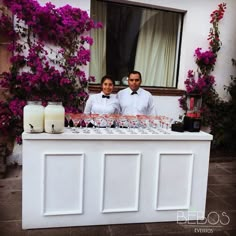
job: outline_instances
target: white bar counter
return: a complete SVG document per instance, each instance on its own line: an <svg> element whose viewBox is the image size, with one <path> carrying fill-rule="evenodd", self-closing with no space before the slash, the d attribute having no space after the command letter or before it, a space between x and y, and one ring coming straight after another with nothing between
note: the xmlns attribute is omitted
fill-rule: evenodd
<svg viewBox="0 0 236 236"><path fill-rule="evenodd" d="M164 130L160 130L154 133L135 129L112 129L112 133L105 129L98 129L103 133L97 134L97 130L91 128L89 133L85 133L81 128L80 133L74 133L68 128L61 134L51 134L43 133L37 134L23 133L23 192L22 225L23 229L38 228L95 225L133 223L193 220L204 219L206 198L210 147L212 135L203 132L191 133L187 132L181 133Z"/></svg>

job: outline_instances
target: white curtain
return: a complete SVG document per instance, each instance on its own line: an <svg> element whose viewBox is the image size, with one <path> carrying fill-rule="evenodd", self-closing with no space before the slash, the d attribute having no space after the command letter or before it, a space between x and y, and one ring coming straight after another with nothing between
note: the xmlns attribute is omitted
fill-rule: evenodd
<svg viewBox="0 0 236 236"><path fill-rule="evenodd" d="M104 6L105 3L98 1L92 0L91 3L91 18L96 22L100 22L104 25L102 29L96 29L91 31L91 37L93 38L93 42L94 42L90 49L91 51L90 71L89 72L91 76L95 76L95 83L100 83L101 79L106 73L106 17L106 6Z"/></svg>
<svg viewBox="0 0 236 236"><path fill-rule="evenodd" d="M139 36L136 53L135 64L134 68L142 73L142 77L143 79L142 84L148 86L157 86L170 87L175 86L174 81L175 62L176 56L176 50L178 37L178 33L179 17L177 13L172 13L154 10L147 9L143 11L142 18Z"/></svg>

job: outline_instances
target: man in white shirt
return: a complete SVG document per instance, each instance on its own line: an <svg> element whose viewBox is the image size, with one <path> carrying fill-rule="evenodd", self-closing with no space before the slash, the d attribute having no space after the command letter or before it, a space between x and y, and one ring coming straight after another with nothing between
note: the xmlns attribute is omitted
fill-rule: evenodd
<svg viewBox="0 0 236 236"><path fill-rule="evenodd" d="M129 73L128 78L128 83L129 87L118 92L117 96L120 104L121 114L124 115L155 115L155 108L153 100L151 93L141 88L140 87L142 80L141 73L137 71L133 71Z"/></svg>

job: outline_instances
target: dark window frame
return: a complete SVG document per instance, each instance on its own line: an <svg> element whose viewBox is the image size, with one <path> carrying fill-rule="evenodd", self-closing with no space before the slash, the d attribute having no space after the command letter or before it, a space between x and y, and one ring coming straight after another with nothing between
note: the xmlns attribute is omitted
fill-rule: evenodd
<svg viewBox="0 0 236 236"><path fill-rule="evenodd" d="M187 11L173 9L166 7L166 8L148 4L144 3L127 2L126 0L97 0L100 1L112 3L125 4L130 6L141 7L145 7L145 8L158 10L176 12L181 14L180 36L179 38L177 55L177 59L176 68L177 66L176 73L176 77L175 86L173 87L168 87L148 86L142 86L145 90L149 91L152 95L161 96L182 96L185 92L185 90L179 89L178 90L179 73L181 49L182 41L183 27L184 15ZM100 84L92 83L88 86L89 92L96 93L101 91L101 87ZM118 91L127 87L128 86L122 85L116 85L114 89L113 93L117 93Z"/></svg>

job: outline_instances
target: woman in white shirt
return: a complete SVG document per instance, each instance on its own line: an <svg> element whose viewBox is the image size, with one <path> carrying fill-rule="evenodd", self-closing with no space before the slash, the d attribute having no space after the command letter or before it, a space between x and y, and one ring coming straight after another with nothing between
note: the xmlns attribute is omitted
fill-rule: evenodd
<svg viewBox="0 0 236 236"><path fill-rule="evenodd" d="M102 90L100 93L91 95L90 96L86 103L86 105L84 111L85 114L101 114L99 115L108 114L115 114L119 113L119 105L118 100L116 97L116 95L112 94L112 92L114 88L114 83L111 76L107 75L106 75L102 77L101 84Z"/></svg>

